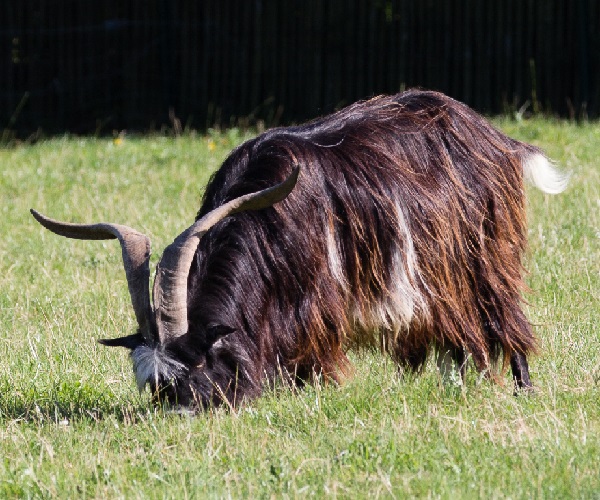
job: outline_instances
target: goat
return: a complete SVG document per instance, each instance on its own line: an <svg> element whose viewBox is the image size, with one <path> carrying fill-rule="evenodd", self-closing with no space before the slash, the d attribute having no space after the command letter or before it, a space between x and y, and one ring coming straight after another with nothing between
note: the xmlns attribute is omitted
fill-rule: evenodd
<svg viewBox="0 0 600 500"><path fill-rule="evenodd" d="M467 355L478 370L499 381L497 363L502 359L502 374L509 362L516 389L532 388L526 356L536 352L536 340L521 307L522 257L526 246L525 177L547 193L559 193L566 187L567 177L556 170L538 148L506 137L470 108L442 94L430 91L410 90L397 95L375 97L302 125L272 129L238 146L209 181L196 221L166 248L157 267L151 305L149 289L150 239L134 230L117 224L76 224L54 221L32 210L33 215L43 226L60 235L80 239L119 239L132 303L139 327L135 333L121 338L100 340L104 345L129 347L139 390L149 384L155 401L201 409L225 403L233 407L260 395L267 383L281 377L300 387L316 375L337 383L351 370L346 351L358 347L381 347L403 369L420 371L431 351L437 351L439 368L458 367L463 378Z"/></svg>

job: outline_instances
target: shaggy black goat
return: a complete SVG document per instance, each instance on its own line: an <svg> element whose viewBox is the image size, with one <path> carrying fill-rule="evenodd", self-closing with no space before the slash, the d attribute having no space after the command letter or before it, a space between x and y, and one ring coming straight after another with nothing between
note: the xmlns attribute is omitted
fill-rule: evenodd
<svg viewBox="0 0 600 500"><path fill-rule="evenodd" d="M526 356L535 350L536 341L519 302L523 286L521 258L526 244L524 176L547 193L561 192L567 183L537 148L506 137L470 108L439 93L413 90L398 95L377 97L300 126L273 129L237 147L210 181L195 222L166 249L156 271L152 306L149 294L149 238L127 227L114 224L79 225L56 222L32 211L39 223L62 236L83 239L119 238L131 296L139 328L132 336L100 341L107 345L129 347L140 391L148 382L155 398L202 409L226 401L232 406L260 394L266 382L281 376L300 385L316 374L337 381L348 369L347 349L357 346L381 346L400 365L417 371L435 347L442 371L452 364L463 373L467 353L478 370L492 373L499 358L510 365L517 388L531 387Z"/></svg>

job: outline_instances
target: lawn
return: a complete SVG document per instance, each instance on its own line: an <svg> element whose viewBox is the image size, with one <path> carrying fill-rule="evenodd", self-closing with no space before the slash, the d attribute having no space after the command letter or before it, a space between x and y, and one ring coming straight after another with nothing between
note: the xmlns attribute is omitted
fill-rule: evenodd
<svg viewBox="0 0 600 500"><path fill-rule="evenodd" d="M340 386L311 386L297 393L274 386L260 399L235 412L219 410L189 418L152 408L148 393L138 394L126 351L100 346L95 339L130 334L135 326L117 242L72 242L43 230L28 214L31 206L55 218L80 222L109 221L125 223L149 235L154 248L153 267L163 248L192 221L209 177L236 144L250 136L237 130L179 137L126 137L122 139L61 138L0 150L0 194L2 199L0 233L0 497L195 498L204 497L318 497L565 498L600 498L600 266L600 125L534 120L520 122L502 120L495 123L510 135L541 146L562 167L573 172L569 189L559 196L549 196L529 188L529 232L527 313L541 341L541 354L530 360L532 378L538 389L534 397L513 397L508 374L503 385L493 385L470 370L465 389L443 386L431 362L422 375L399 377L391 361L375 353L354 354L355 375Z"/></svg>

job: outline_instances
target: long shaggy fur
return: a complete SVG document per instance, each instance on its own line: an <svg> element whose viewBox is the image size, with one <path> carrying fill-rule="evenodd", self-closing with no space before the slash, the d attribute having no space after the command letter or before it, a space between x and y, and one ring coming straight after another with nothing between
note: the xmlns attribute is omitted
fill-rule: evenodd
<svg viewBox="0 0 600 500"><path fill-rule="evenodd" d="M235 197L268 187L284 180L298 164L302 170L297 186L283 202L264 210L237 214L218 223L201 239L188 279L188 333L164 350L187 369L171 397L184 404L234 404L259 395L266 382L282 376L301 384L315 373L336 381L350 370L346 350L362 346L380 346L402 366L419 371L433 347L470 355L478 371L493 369L497 362L524 358L536 350L536 341L520 305L523 269L521 262L526 243L524 173L540 188L554 193L564 189L564 182L537 148L506 137L468 107L439 93L414 90L393 96L375 97L304 125L271 130L236 148L208 184L198 218Z"/></svg>

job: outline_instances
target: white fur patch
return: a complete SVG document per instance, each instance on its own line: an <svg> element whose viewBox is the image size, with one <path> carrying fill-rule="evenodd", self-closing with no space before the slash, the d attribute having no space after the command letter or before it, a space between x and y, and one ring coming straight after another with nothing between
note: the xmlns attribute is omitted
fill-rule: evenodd
<svg viewBox="0 0 600 500"><path fill-rule="evenodd" d="M402 248L397 243L393 253L391 266L389 270L388 287L390 294L386 301L380 305L380 320L386 328L390 328L397 333L407 328L417 313L425 315L428 310L425 298L417 287L417 280L420 280L417 258L411 231L400 203L396 202L396 217L398 228L403 240Z"/></svg>
<svg viewBox="0 0 600 500"><path fill-rule="evenodd" d="M533 154L523 160L523 167L525 179L544 192L550 194L557 194L565 190L568 184L570 175L561 172L554 167L546 157L541 154Z"/></svg>
<svg viewBox="0 0 600 500"><path fill-rule="evenodd" d="M146 384L153 380L157 386L160 380L166 381L177 379L185 372L186 366L182 363L172 358L163 350L159 347L153 348L141 345L132 351L131 356L138 389L142 392Z"/></svg>
<svg viewBox="0 0 600 500"><path fill-rule="evenodd" d="M328 262L331 273L342 289L346 289L348 285L337 241L330 227L326 225L326 239Z"/></svg>
<svg viewBox="0 0 600 500"><path fill-rule="evenodd" d="M386 314L392 321L392 327L394 331L398 331L404 327L408 327L414 316L417 310L425 310L425 306L424 299L414 285L414 276L411 272L409 260L410 254L408 248L404 248L402 254L398 248L394 252L390 274L390 284L388 285L391 293L385 306Z"/></svg>
<svg viewBox="0 0 600 500"><path fill-rule="evenodd" d="M402 245L398 242L390 242L394 246L391 260L386 279L387 295L378 303L372 305L371 309L367 313L368 317L357 314L357 321L369 329L378 329L382 327L397 334L407 329L417 313L423 318L429 314L426 299L416 285L422 281L420 274L412 235L401 205L398 201L395 206L397 228L402 240Z"/></svg>

